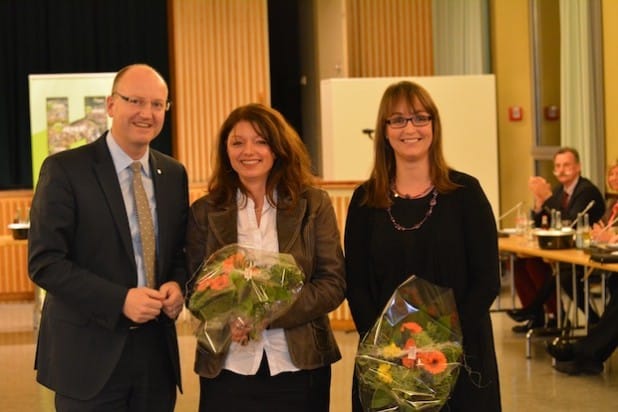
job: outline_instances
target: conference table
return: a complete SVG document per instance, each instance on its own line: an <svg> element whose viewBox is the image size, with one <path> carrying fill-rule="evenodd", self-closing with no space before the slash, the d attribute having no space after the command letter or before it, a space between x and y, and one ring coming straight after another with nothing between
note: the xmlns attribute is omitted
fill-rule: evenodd
<svg viewBox="0 0 618 412"><path fill-rule="evenodd" d="M600 271L604 277L607 272L618 272L618 263L603 263L596 261L590 259L590 255L580 249L544 249L540 248L536 239L518 235L510 235L507 237L500 237L498 243L500 252L508 254L510 258L511 282L511 287L513 287L513 271L514 259L518 257L525 258L536 257L540 258L552 265L552 272L557 277L556 282L556 294L557 302L561 302L560 273L559 264L571 264L573 267L573 290L574 292L577 285L575 273L575 266L582 266L584 269L584 295L587 302L589 295L589 279L590 275L595 269ZM530 331L526 336L526 357L530 359L530 342L534 333ZM557 319L557 324L562 326L562 305L558 304ZM584 328L587 334L588 305L585 305L585 315ZM577 310L577 295L573 292L573 307ZM602 288L602 301L605 302L605 288ZM575 326L577 326L577 316L575 316Z"/></svg>

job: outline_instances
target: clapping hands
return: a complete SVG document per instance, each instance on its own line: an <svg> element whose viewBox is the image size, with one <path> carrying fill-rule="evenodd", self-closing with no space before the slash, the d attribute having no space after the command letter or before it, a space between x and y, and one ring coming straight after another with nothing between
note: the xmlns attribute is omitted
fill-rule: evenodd
<svg viewBox="0 0 618 412"><path fill-rule="evenodd" d="M535 201L535 211L538 212L541 210L543 204L547 199L551 197L552 193L551 186L543 177L537 176L533 176L529 178L528 186L534 197Z"/></svg>

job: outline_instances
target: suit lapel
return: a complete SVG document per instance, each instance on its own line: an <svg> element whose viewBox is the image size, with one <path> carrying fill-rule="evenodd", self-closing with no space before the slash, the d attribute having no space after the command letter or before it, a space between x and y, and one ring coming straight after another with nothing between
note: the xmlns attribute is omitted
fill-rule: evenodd
<svg viewBox="0 0 618 412"><path fill-rule="evenodd" d="M219 211L208 213L208 222L214 236L217 241L221 246L233 243L237 243L237 207L230 207Z"/></svg>
<svg viewBox="0 0 618 412"><path fill-rule="evenodd" d="M95 151L95 158L94 171L105 196L123 245L129 256L133 256L133 250L128 220L123 198L117 176L112 159L106 144L105 134L94 143Z"/></svg>
<svg viewBox="0 0 618 412"><path fill-rule="evenodd" d="M158 232L157 236L158 250L168 250L167 242L171 240L167 232L166 222L170 221L167 214L170 208L166 207L165 204L167 197L165 196L167 184L167 176L152 148L149 152L150 173L153 183L156 206L156 213ZM158 252L157 257L156 271L157 283L159 285L160 275L160 268L165 267L165 262L159 261L164 254Z"/></svg>
<svg viewBox="0 0 618 412"><path fill-rule="evenodd" d="M281 253L285 253L289 251L293 242L297 239L300 234L302 220L306 213L307 203L306 199L301 198L294 209L286 210L277 209L277 230L278 234L279 250Z"/></svg>

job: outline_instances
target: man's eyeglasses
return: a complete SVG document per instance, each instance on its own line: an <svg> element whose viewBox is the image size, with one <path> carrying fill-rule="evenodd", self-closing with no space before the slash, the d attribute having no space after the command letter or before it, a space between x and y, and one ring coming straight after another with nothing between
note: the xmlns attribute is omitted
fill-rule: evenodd
<svg viewBox="0 0 618 412"><path fill-rule="evenodd" d="M386 123L393 128L404 128L407 124L409 120L415 127L419 127L424 126L430 123L432 119L431 115L415 114L408 118L401 116L393 117L386 120Z"/></svg>
<svg viewBox="0 0 618 412"><path fill-rule="evenodd" d="M171 106L171 102L162 100L151 100L149 101L143 98L123 95L117 92L112 93L116 95L135 108L143 109L150 103L152 110L156 112L168 111Z"/></svg>

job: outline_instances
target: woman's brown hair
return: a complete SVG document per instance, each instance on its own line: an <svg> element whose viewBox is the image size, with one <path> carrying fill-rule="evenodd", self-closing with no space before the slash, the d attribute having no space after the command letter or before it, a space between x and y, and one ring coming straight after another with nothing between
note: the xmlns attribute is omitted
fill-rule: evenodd
<svg viewBox="0 0 618 412"><path fill-rule="evenodd" d="M311 161L305 146L296 132L278 111L260 104L250 104L236 108L232 111L222 125L217 136L217 149L215 153L214 168L208 184L208 190L213 202L219 205L229 205L235 203L237 188L247 196L247 190L242 183L237 173L232 167L227 151L227 139L234 128L240 121L246 121L250 123L258 134L266 140L275 157L273 166L269 173L266 184L266 195L270 204L282 209L294 206L297 202L300 194L306 186L314 184L315 179L311 172ZM277 202L274 198L275 189L277 193Z"/></svg>
<svg viewBox="0 0 618 412"><path fill-rule="evenodd" d="M390 192L391 183L395 176L396 168L395 154L387 139L386 132L386 121L392 114L396 105L403 101L411 108L415 107L415 103L419 103L431 117L433 138L429 153L429 172L432 183L440 194L454 190L458 186L449 179L449 167L444 157L443 150L441 122L439 112L436 105L428 92L418 84L408 81L402 81L391 85L385 90L380 103L376 123L374 142L374 165L369 180L365 183L366 191L366 196L363 203L371 207L384 208L389 207L392 203Z"/></svg>

